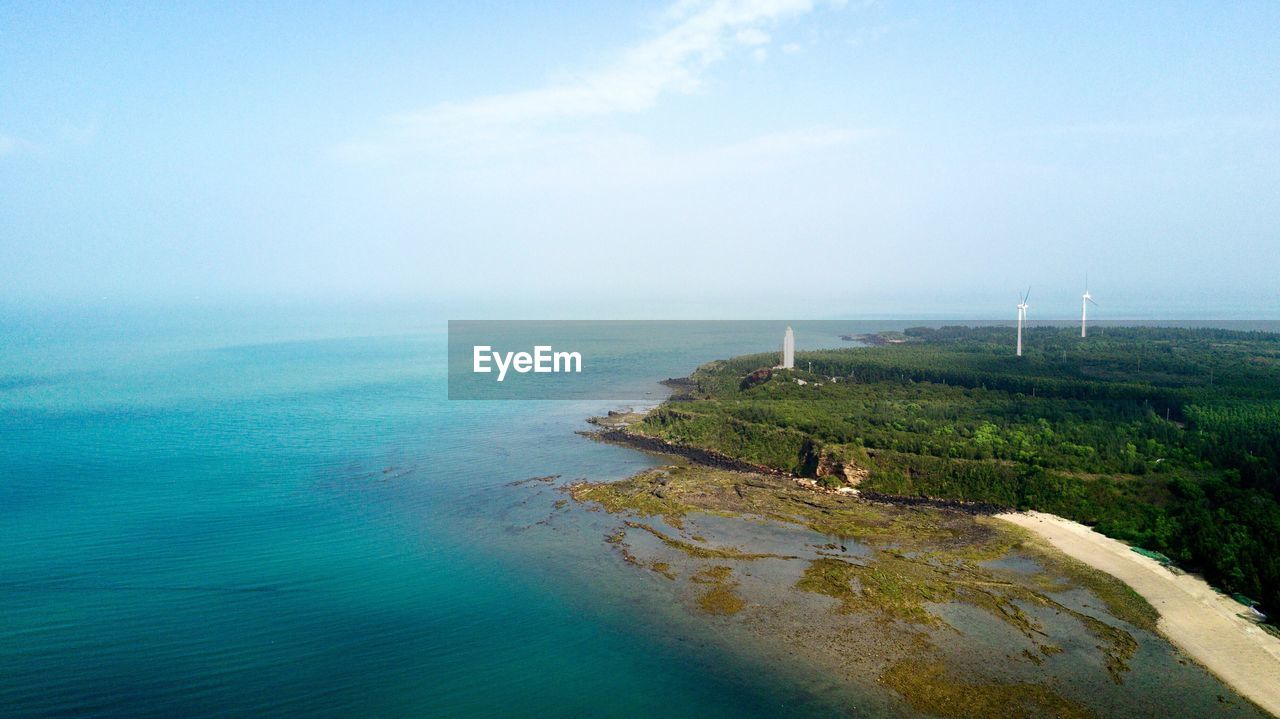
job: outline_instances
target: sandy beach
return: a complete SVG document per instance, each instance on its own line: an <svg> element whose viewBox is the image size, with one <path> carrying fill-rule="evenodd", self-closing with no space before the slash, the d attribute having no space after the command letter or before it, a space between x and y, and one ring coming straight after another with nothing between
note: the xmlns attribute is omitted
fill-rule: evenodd
<svg viewBox="0 0 1280 719"><path fill-rule="evenodd" d="M1156 561L1132 551L1128 545L1100 534L1085 526L1050 514L1028 512L1002 514L998 517L1032 531L1064 553L1124 581L1153 605L1161 614L1157 628L1174 644L1240 693L1274 715L1280 716L1280 640L1243 616L1246 610L1231 598L1217 592L1199 577L1187 574L1175 574Z"/></svg>

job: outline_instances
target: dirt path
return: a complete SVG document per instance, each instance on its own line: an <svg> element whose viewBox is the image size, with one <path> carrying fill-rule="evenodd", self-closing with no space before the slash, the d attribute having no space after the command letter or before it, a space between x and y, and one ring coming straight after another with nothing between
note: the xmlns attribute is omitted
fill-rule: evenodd
<svg viewBox="0 0 1280 719"><path fill-rule="evenodd" d="M1174 644L1240 693L1276 716L1280 716L1280 640L1240 615L1247 610L1231 598L1218 593L1197 576L1175 574L1154 560L1134 552L1124 543L1104 536L1083 525L1050 514L1028 512L1002 514L997 517L1033 531L1064 553L1122 580L1149 601L1160 613L1159 630Z"/></svg>

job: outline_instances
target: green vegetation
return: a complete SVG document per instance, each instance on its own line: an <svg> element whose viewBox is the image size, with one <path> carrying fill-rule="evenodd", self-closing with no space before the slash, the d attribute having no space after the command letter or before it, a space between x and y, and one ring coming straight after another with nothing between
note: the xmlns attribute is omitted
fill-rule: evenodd
<svg viewBox="0 0 1280 719"><path fill-rule="evenodd" d="M718 565L701 570L691 578L691 582L707 585L707 589L698 597L698 606L704 613L720 615L734 615L747 606L745 600L735 592L738 585L732 578L732 567Z"/></svg>
<svg viewBox="0 0 1280 719"><path fill-rule="evenodd" d="M883 494L951 499L1047 511L1096 526L1101 532L1168 556L1228 590L1260 599L1263 610L1280 616L1280 335L1211 329L1111 328L1085 340L1067 328L1030 328L1025 357L1013 357L1011 328L909 329L903 344L802 353L798 363L814 370L759 372L777 358L767 354L705 364L693 376L695 387L631 426L629 431L832 484L841 479ZM791 520L799 513L816 529L847 537L871 530L842 512L812 512L799 503L781 516ZM665 516L682 512L665 493L649 495L646 511Z"/></svg>
<svg viewBox="0 0 1280 719"><path fill-rule="evenodd" d="M817 484L824 489L835 489L845 485L845 481L841 478L834 475L824 475L817 478Z"/></svg>
<svg viewBox="0 0 1280 719"><path fill-rule="evenodd" d="M682 518L691 507L667 498L660 484L656 488L637 483L617 484L598 484L580 483L571 486L570 493L575 500L595 502L607 511L612 513L624 508L643 516L660 516L669 524L677 528L682 527ZM650 473L655 481L660 482L664 480L667 474L665 470L657 470Z"/></svg>
<svg viewBox="0 0 1280 719"><path fill-rule="evenodd" d="M961 680L950 674L942 663L911 659L900 662L889 668L881 678L882 682L899 693L916 711L926 714L957 719L978 719L997 716L1015 718L1059 717L1063 719L1080 719L1096 716L1090 710L1066 698L1051 688L1040 684L1020 683L975 683Z"/></svg>
<svg viewBox="0 0 1280 719"><path fill-rule="evenodd" d="M929 626L941 626L941 619L925 610L925 602L948 602L956 599L953 587L940 572L936 572L926 565L912 563L887 555L882 560L866 564L857 564L841 559L825 557L811 561L796 586L802 590L826 595L840 601L839 612L866 614L878 613L887 618L897 618L911 623Z"/></svg>

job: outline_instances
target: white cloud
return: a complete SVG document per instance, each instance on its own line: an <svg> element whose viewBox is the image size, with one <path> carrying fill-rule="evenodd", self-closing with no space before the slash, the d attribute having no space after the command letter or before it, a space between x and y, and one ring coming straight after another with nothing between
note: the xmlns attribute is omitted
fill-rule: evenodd
<svg viewBox="0 0 1280 719"><path fill-rule="evenodd" d="M527 140L521 133L541 132L550 123L648 110L665 94L691 94L700 89L705 70L724 59L735 47L750 47L757 62L767 56L764 47L772 39L762 27L813 11L814 0L680 0L662 15L669 27L652 38L622 52L614 63L563 82L524 91L489 96L467 101L441 103L421 111L404 113L391 117L373 137L340 147L340 155L358 159L387 158L408 151L435 150L462 145L489 147Z"/></svg>
<svg viewBox="0 0 1280 719"><path fill-rule="evenodd" d="M757 182L782 168L807 166L814 171L847 148L882 135L881 131L825 125L766 131L674 147L610 121L617 116L653 108L663 96L696 92L708 68L736 51L745 60L765 61L774 40L763 28L773 29L780 18L802 15L814 8L810 0L704 0L678 3L663 13L665 31L620 53L616 61L570 80L535 89L434 106L418 112L395 115L363 139L338 148L338 158L375 171L374 180L406 192L448 192L460 197L504 198L537 207L579 203L584 196L596 198L594 206L626 206L634 197L674 197L732 183Z"/></svg>
<svg viewBox="0 0 1280 719"><path fill-rule="evenodd" d="M771 38L768 34L759 29L754 27L750 27L739 31L734 38L739 44L747 46L756 46L768 44Z"/></svg>
<svg viewBox="0 0 1280 719"><path fill-rule="evenodd" d="M18 141L10 136L4 134L0 134L0 156L8 155L16 151L18 147Z"/></svg>
<svg viewBox="0 0 1280 719"><path fill-rule="evenodd" d="M780 18L812 11L811 0L721 0L702 4L697 12L688 12L695 4L689 2L680 22L658 36L625 52L614 66L586 74L570 83L521 92L492 96L465 103L448 103L400 118L403 122L436 125L454 122L521 123L650 109L663 93L687 94L699 89L702 73L711 65L723 59L730 45L726 38L731 31L740 44L759 45L770 38L757 26Z"/></svg>

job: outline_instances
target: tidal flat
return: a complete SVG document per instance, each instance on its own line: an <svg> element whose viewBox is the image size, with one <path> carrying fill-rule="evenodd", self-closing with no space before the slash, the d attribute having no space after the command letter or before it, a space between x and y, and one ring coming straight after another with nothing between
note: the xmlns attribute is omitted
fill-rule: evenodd
<svg viewBox="0 0 1280 719"><path fill-rule="evenodd" d="M1034 717L1169 716L1266 716L1154 633L1158 612L1122 582L1059 553L1020 528L988 516L949 509L872 503L855 495L815 490L788 477L712 468L672 458L673 462L612 483L574 482L562 487L582 509L609 514L617 522L601 544L629 565L663 583L689 613L746 633L754 647L743 647L857 688L870 702L849 712L857 716Z"/></svg>

